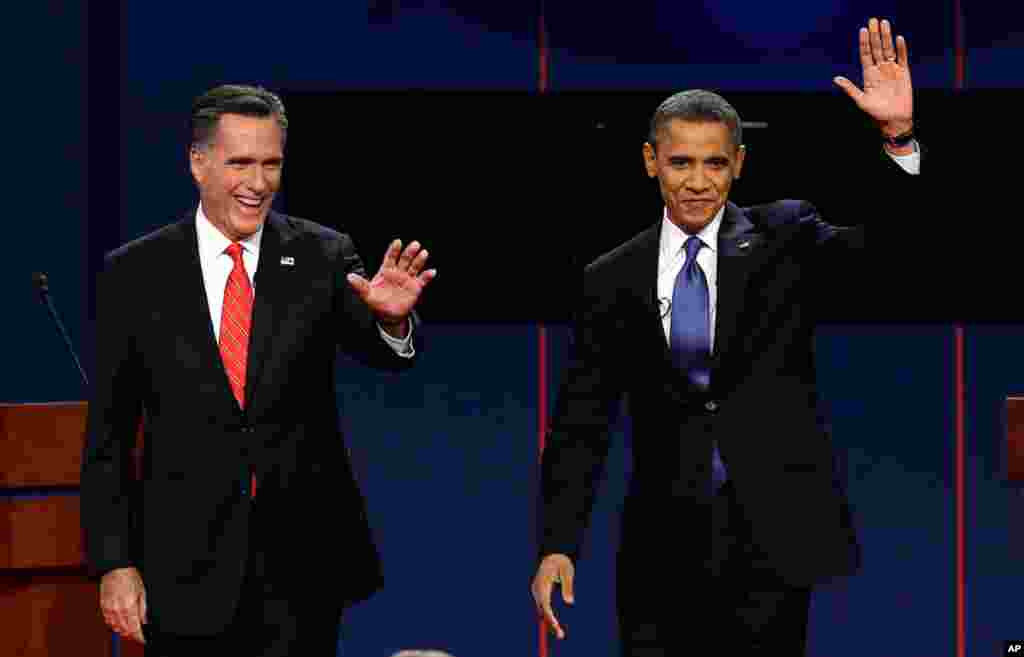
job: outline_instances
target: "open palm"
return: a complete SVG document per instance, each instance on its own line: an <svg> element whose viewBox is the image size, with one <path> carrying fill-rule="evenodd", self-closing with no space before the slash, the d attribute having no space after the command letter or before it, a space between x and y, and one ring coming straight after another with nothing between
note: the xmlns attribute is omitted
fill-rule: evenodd
<svg viewBox="0 0 1024 657"><path fill-rule="evenodd" d="M436 275L436 270L432 269L423 271L428 255L427 250L421 248L419 243L414 241L402 252L402 242L396 239L389 247L379 269L372 279L368 280L354 273L348 275L348 280L352 287L382 323L399 323L409 316L419 299L424 288Z"/></svg>
<svg viewBox="0 0 1024 657"><path fill-rule="evenodd" d="M844 77L837 77L835 81L853 100L860 108L882 126L909 124L913 115L913 93L906 41L902 36L897 37L894 44L890 23L886 20L879 22L872 17L867 28L861 28L859 35L859 48L864 86L863 91Z"/></svg>

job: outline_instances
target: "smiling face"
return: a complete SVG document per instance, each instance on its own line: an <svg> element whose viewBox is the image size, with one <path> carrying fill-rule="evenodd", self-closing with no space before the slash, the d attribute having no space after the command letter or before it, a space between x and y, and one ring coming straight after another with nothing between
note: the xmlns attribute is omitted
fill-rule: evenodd
<svg viewBox="0 0 1024 657"><path fill-rule="evenodd" d="M283 132L275 116L254 117L237 114L225 114L219 119L215 135L209 145L194 147L190 155L190 169L199 188L203 211L214 226L231 241L238 241L257 232L266 219L274 196L280 187L283 164Z"/></svg>
<svg viewBox="0 0 1024 657"><path fill-rule="evenodd" d="M739 178L745 154L743 147L734 145L728 125L722 122L672 119L658 132L657 147L645 142L643 149L645 167L649 177L658 179L659 187L671 221L689 234L695 234L709 224L726 202L734 179Z"/></svg>

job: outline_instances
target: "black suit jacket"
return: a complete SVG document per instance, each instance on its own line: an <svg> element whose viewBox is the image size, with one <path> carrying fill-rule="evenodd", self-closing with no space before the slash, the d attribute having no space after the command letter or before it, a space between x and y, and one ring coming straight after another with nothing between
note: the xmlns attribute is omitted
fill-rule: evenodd
<svg viewBox="0 0 1024 657"><path fill-rule="evenodd" d="M381 339L372 314L344 280L347 272L365 273L349 237L313 223L271 212L265 224L255 282L255 298L247 370L246 407L243 412L232 395L213 333L199 260L194 214L109 253L99 280L97 310L97 373L93 383L82 469L82 516L90 568L97 575L125 565L139 567L146 587L150 612L166 630L185 634L218 632L233 616L246 564L251 504L248 493L249 469L257 472L260 512L277 532L266 538L266 573L289 586L309 579L293 575L314 566L316 587L337 592L339 605L368 597L382 582L380 564L339 427L334 374L338 347L373 367L397 370L410 366ZM145 429L141 482L132 481L131 452L141 418Z"/></svg>
<svg viewBox="0 0 1024 657"><path fill-rule="evenodd" d="M627 394L633 429L633 473L624 511L618 573L620 598L654 593L649 589L699 573L710 548L710 456L716 439L740 503L771 569L793 585L808 585L825 577L854 572L860 556L845 496L835 477L832 444L818 405L813 342L818 307L832 292L833 272L843 272L864 241L863 229L829 226L806 201L785 201L749 208L727 204L719 234L716 332L710 390L698 391L672 363L655 295L661 222L589 265L584 271L582 304L576 317L572 360L560 392L542 464L541 554L564 553L576 559L608 447L609 419L623 393Z"/></svg>

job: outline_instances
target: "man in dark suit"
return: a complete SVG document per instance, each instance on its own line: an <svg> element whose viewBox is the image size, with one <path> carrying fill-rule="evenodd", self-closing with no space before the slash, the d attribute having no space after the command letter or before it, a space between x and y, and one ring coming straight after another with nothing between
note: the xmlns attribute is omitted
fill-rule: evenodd
<svg viewBox="0 0 1024 657"><path fill-rule="evenodd" d="M270 209L281 181L287 123L281 99L260 88L227 84L207 92L193 104L190 164L201 201L185 218L109 253L99 280L97 314L97 360L82 468L82 512L90 568L100 578L100 605L106 622L120 634L146 643L150 655L335 655L340 614L346 604L368 597L381 583L381 569L338 424L334 371L338 347L371 366L395 371L410 367L417 352L413 308L436 271L424 269L428 254L418 243L392 243L377 274L369 281L349 236ZM133 480L131 455L140 421L145 425L140 481Z"/></svg>
<svg viewBox="0 0 1024 657"><path fill-rule="evenodd" d="M647 174L658 181L665 208L663 220L585 268L581 303L575 321L572 360L561 389L542 465L541 560L531 588L539 612L559 639L566 635L551 608L552 588L560 582L564 599L572 605L574 566L608 446L609 418L626 393L633 425L633 473L623 515L617 602L624 656L677 655L698 647L716 648L714 654L803 655L811 587L825 578L853 573L860 557L848 506L834 471L832 446L818 407L813 351L814 326L834 273L854 265L848 256L864 244L862 229L831 226L805 201L784 201L743 209L727 201L732 182L741 174L745 154L738 114L721 96L697 89L670 97L656 111L643 152ZM872 19L859 35L865 90L844 79L835 80L878 125L891 160L884 175L907 178L920 163L912 137L912 93L905 41L893 40L889 23Z"/></svg>

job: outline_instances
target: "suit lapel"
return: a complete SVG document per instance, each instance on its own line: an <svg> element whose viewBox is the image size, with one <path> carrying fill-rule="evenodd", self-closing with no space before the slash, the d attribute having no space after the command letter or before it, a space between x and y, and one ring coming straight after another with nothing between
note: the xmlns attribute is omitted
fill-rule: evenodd
<svg viewBox="0 0 1024 657"><path fill-rule="evenodd" d="M729 352L729 347L736 334L739 317L744 305L744 296L753 258L749 257L756 249L756 237L753 233L754 227L741 209L731 202L727 202L718 238L717 291L715 330L715 347L712 359L712 381L715 381L715 374L721 367L723 356Z"/></svg>
<svg viewBox="0 0 1024 657"><path fill-rule="evenodd" d="M639 236L627 276L631 281L634 295L642 309L640 319L641 339L646 340L656 340L663 365L675 370L665 336L657 294L657 286L661 225L660 221Z"/></svg>
<svg viewBox="0 0 1024 657"><path fill-rule="evenodd" d="M225 402L238 411L237 402L232 392L213 329L208 298L199 257L198 244L195 220L195 210L180 222L182 244L185 252L184 257L174 261L184 263L181 280L189 282L182 289L185 310L182 334L199 352L199 363L214 363L219 373L215 378L222 391Z"/></svg>
<svg viewBox="0 0 1024 657"><path fill-rule="evenodd" d="M264 365L269 355L271 339L280 321L276 308L285 293L285 285L289 269L282 264L282 256L290 255L284 251L294 234L283 217L272 211L268 216L261 241L259 261L254 279L255 295L246 376L246 406L249 410L258 391Z"/></svg>

